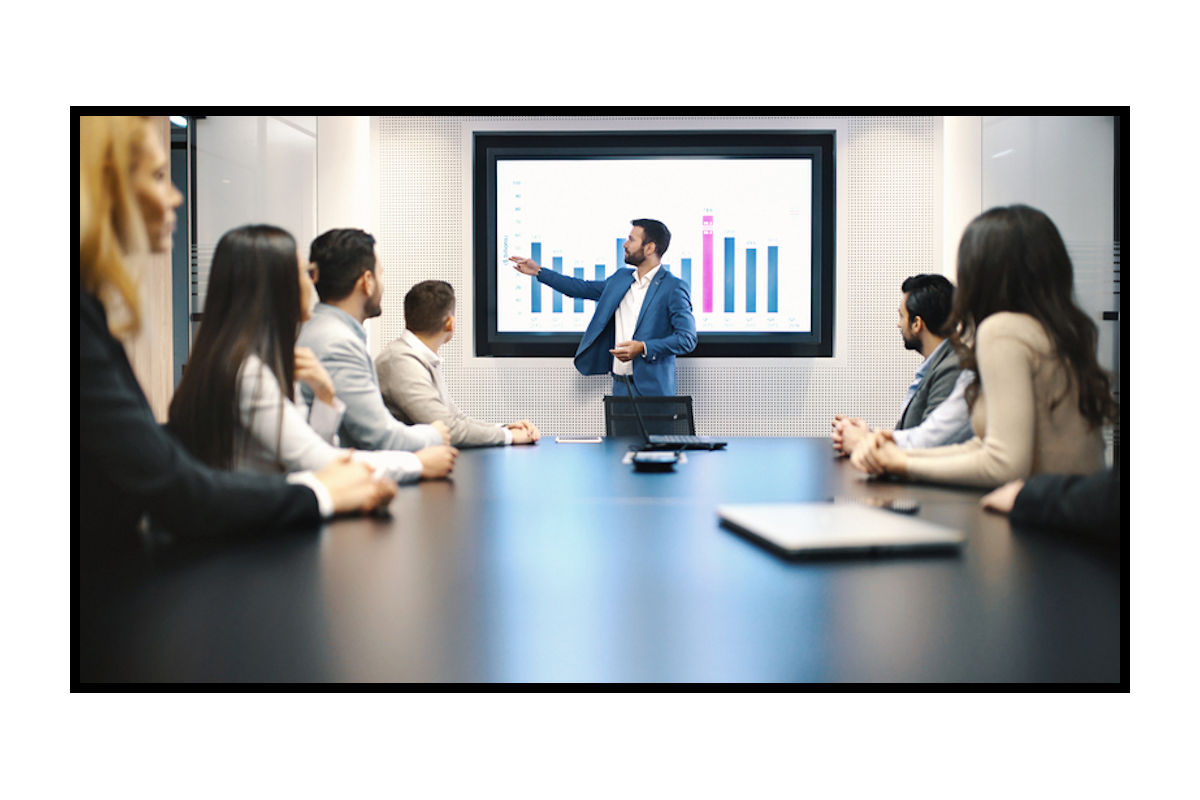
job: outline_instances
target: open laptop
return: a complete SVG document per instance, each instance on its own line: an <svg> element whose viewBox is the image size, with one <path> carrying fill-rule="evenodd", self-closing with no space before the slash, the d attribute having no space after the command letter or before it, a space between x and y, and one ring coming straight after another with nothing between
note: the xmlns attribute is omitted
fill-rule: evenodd
<svg viewBox="0 0 1200 800"><path fill-rule="evenodd" d="M629 391L629 399L634 411L643 440L643 443L636 448L642 450L716 450L725 448L728 442L714 438L683 434L649 434L646 427L636 400L634 387L628 375L622 375Z"/></svg>
<svg viewBox="0 0 1200 800"><path fill-rule="evenodd" d="M736 504L717 506L717 512L721 525L787 557L801 557L848 553L866 553L882 551L943 550L958 548L965 538L962 532L924 520L854 503L813 502L809 503Z"/></svg>

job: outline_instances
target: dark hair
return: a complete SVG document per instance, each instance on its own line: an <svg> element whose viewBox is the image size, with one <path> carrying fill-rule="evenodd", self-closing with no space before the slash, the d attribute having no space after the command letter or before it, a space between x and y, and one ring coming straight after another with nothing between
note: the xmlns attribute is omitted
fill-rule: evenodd
<svg viewBox="0 0 1200 800"><path fill-rule="evenodd" d="M911 323L912 317L920 317L929 331L937 336L946 336L945 327L953 307L954 285L942 275L930 274L919 274L907 278L902 284L902 291L908 295L905 304Z"/></svg>
<svg viewBox="0 0 1200 800"><path fill-rule="evenodd" d="M428 280L417 283L409 290L404 299L404 316L407 329L416 333L432 333L440 330L455 304L455 295L452 285L442 280Z"/></svg>
<svg viewBox="0 0 1200 800"><path fill-rule="evenodd" d="M374 248L376 240L373 236L360 229L331 229L317 237L310 246L309 261L317 265L318 271L316 287L321 300L326 302L341 300L350 294L355 284L365 271L375 271L376 261Z"/></svg>
<svg viewBox="0 0 1200 800"><path fill-rule="evenodd" d="M251 225L233 229L220 238L213 258L203 318L183 374L170 406L168 427L198 459L215 468L232 469L236 455L239 412L239 372L248 355L256 354L275 377L284 396L292 400L295 367L294 349L301 313L296 240L288 232L270 225Z"/></svg>
<svg viewBox="0 0 1200 800"><path fill-rule="evenodd" d="M976 217L965 230L958 249L958 286L950 325L955 329L951 341L959 352L961 367L975 370L977 376L967 391L968 402L973 405L981 386L975 353L975 330L989 315L1003 311L1025 313L1035 318L1044 328L1057 355L1068 368L1066 393L1052 401L1052 409L1077 385L1079 410L1094 427L1117 418L1118 409L1111 392L1109 378L1096 360L1097 326L1075 303L1073 297L1073 270L1067 250L1055 225L1043 212L1023 205L993 208Z"/></svg>
<svg viewBox="0 0 1200 800"><path fill-rule="evenodd" d="M653 242L656 246L656 254L660 259L665 253L669 245L671 238L670 232L662 222L652 219L635 219L630 222L634 226L642 228L644 232L643 245Z"/></svg>

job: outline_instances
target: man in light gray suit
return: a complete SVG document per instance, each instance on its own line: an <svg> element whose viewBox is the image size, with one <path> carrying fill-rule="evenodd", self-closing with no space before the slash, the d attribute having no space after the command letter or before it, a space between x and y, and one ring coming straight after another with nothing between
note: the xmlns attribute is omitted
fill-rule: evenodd
<svg viewBox="0 0 1200 800"><path fill-rule="evenodd" d="M376 360L382 395L390 412L403 422L414 423L444 420L449 428L451 445L468 447L535 443L541 434L529 420L500 425L473 420L459 409L450 398L441 369L440 347L453 337L455 318L455 295L451 284L438 280L427 280L414 285L404 298L405 332L382 351Z"/></svg>
<svg viewBox="0 0 1200 800"><path fill-rule="evenodd" d="M385 407L374 366L367 349L364 320L380 315L383 283L374 237L358 229L333 229L313 240L309 259L316 269L316 287L321 300L309 321L303 325L296 345L312 350L331 377L338 397L345 403L346 409L339 432L343 444L365 450L417 450L449 444L449 430L444 422L430 420L431 424L409 426L394 418ZM309 390L302 386L307 400Z"/></svg>

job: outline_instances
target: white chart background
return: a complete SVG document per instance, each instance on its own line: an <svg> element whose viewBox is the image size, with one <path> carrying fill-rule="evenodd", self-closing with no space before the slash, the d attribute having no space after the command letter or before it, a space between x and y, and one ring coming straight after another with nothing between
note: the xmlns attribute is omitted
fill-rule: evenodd
<svg viewBox="0 0 1200 800"><path fill-rule="evenodd" d="M581 267L587 280L595 280L595 264L605 264L605 277L613 273L617 239L627 237L630 219L643 217L661 220L673 234L663 262L675 276L684 277L680 259L691 258L692 303L699 332L808 332L811 327L811 162L805 159L606 159L602 160L504 160L497 162L497 325L499 332L582 332L591 318L595 303L587 300L577 313L573 299L563 296L561 313L552 312L554 291L542 285L541 312L532 313L531 278L516 272L507 260L510 255L531 256L531 243L541 242L541 266L551 268L554 255L563 257L563 273L573 277ZM703 259L701 226L704 215L713 215L713 313L703 313ZM735 238L734 313L725 312L725 237ZM768 246L778 246L778 313L767 312ZM746 312L746 249L756 248L756 311Z"/></svg>

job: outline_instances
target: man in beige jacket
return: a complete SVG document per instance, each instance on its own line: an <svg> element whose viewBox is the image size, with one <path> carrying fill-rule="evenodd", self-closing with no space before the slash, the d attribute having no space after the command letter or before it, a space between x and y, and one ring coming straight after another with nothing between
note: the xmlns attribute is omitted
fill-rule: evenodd
<svg viewBox="0 0 1200 800"><path fill-rule="evenodd" d="M455 297L452 286L444 281L428 280L414 285L404 298L405 333L384 348L375 361L382 394L388 410L398 419L410 425L442 421L450 428L450 444L459 447L468 447L534 443L541 437L537 428L528 420L502 425L481 422L468 417L450 399L441 369L440 347L451 339L454 331Z"/></svg>

